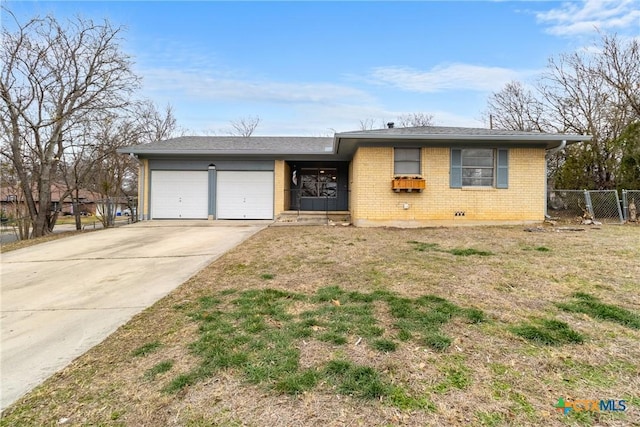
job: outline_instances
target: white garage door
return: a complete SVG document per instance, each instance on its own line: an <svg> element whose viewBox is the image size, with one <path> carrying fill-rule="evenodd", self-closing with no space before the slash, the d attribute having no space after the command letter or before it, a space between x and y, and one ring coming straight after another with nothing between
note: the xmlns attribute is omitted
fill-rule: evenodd
<svg viewBox="0 0 640 427"><path fill-rule="evenodd" d="M218 171L217 176L217 195L216 207L218 219L273 219L273 192L274 180L272 171Z"/></svg>
<svg viewBox="0 0 640 427"><path fill-rule="evenodd" d="M208 215L208 171L151 171L151 218L156 219L207 219Z"/></svg>

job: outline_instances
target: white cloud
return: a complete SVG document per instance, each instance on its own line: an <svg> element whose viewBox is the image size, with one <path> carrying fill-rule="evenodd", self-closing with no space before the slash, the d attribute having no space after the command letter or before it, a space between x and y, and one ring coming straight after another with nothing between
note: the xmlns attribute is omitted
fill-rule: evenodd
<svg viewBox="0 0 640 427"><path fill-rule="evenodd" d="M437 66L429 70L423 71L408 67L393 66L375 68L371 74L371 81L391 85L400 89L408 91L429 93L452 90L494 91L498 90L507 83L511 81L526 78L537 73L537 71L520 71L499 67L489 67L466 64L451 64Z"/></svg>
<svg viewBox="0 0 640 427"><path fill-rule="evenodd" d="M360 120L373 119L373 128L383 128L388 121L396 121L398 117L416 111L398 110L392 110L364 105L354 105L344 104L331 107L322 105L309 105L296 107L286 121L273 121L265 120L255 132L260 135L283 135L332 136L334 131L340 132L360 130ZM425 113L434 115L434 124L438 126L485 127L480 120L470 117L443 110L430 110Z"/></svg>
<svg viewBox="0 0 640 427"><path fill-rule="evenodd" d="M285 114L274 114L270 111L260 114L261 122L254 135L303 136L333 136L334 132L342 132L360 130L360 120L373 119L375 128L383 128L388 121L396 121L397 117L415 111L403 110L391 110L369 105L345 104L331 106L318 104L290 105ZM469 116L460 115L455 112L438 109L425 112L434 116L434 125L441 126L485 127L481 121ZM209 120L198 125L191 133L227 135L230 129L228 120Z"/></svg>
<svg viewBox="0 0 640 427"><path fill-rule="evenodd" d="M345 99L350 99L356 102L373 102L372 97L364 91L338 84L315 82L278 82L266 80L243 80L217 76L198 71L167 69L149 69L143 71L145 89L154 92L171 92L179 96L200 101L209 100L218 102L241 101L287 103L311 103L332 104L341 102Z"/></svg>
<svg viewBox="0 0 640 427"><path fill-rule="evenodd" d="M246 78L238 73L237 78L230 78L228 71L223 74L201 70L181 70L172 68L150 68L138 71L144 78L144 93L150 98L170 102L173 106L180 125L188 129L190 133L228 135L231 129L228 122L244 115L258 115L262 121L256 130L255 135L297 135L320 136L332 135L334 130L353 130L357 128L360 119L377 114L379 101L372 95L363 90L338 83L318 82L280 82L266 79Z"/></svg>
<svg viewBox="0 0 640 427"><path fill-rule="evenodd" d="M565 36L593 33L597 30L608 31L619 31L630 29L637 32L640 20L640 3L636 0L587 0L582 2L565 2L558 8L536 13L536 17L541 24L549 25L546 31L551 34Z"/></svg>
<svg viewBox="0 0 640 427"><path fill-rule="evenodd" d="M428 114L433 114L437 125L450 126L478 126L478 120L441 109L437 111L424 110L425 106L405 112L416 104L405 97L393 101L389 100L383 101L372 92L347 84L324 82L281 82L258 77L249 77L226 70L222 72L206 70L197 66L182 69L171 66L167 67L148 67L137 71L144 76L144 94L160 103L169 102L173 105L179 124L193 134L210 134L227 135L230 130L230 121L246 115L257 115L262 119L255 135L290 135L329 136L335 132L358 130L361 120L374 119L377 128L407 112L423 111ZM394 67L377 68L372 78L376 82L422 93L455 89L496 90L508 81L521 77L522 73L500 68L490 68L458 64L454 64L423 72L406 68Z"/></svg>

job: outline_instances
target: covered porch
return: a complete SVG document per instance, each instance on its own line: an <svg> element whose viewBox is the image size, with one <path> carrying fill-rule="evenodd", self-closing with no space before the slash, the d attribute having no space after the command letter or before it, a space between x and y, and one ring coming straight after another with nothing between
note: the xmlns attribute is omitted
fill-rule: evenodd
<svg viewBox="0 0 640 427"><path fill-rule="evenodd" d="M319 161L287 161L287 165L290 172L289 188L285 190L285 199L288 203L289 211L344 212L349 211L349 162Z"/></svg>

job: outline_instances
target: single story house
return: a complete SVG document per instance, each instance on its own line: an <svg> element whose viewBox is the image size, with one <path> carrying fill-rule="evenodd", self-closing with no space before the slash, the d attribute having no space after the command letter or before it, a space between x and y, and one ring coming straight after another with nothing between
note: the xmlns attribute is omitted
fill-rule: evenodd
<svg viewBox="0 0 640 427"><path fill-rule="evenodd" d="M572 143L589 140L590 136L454 127L390 128L338 133L331 137L224 137L188 136L124 148L118 151L138 158L139 166L139 219L274 219L289 211L324 211L348 213L354 226L388 226L411 227L440 225L525 223L543 221L546 211L546 155Z"/></svg>
<svg viewBox="0 0 640 427"><path fill-rule="evenodd" d="M17 184L0 186L0 209L5 216L18 217L26 216L28 211L23 190ZM73 214L73 201L72 196L68 194L68 188L64 183L54 182L51 185L51 201L50 210L54 212L56 211L63 215L68 215ZM88 214L95 214L101 196L87 189L80 189L77 195L78 196L77 205L81 213ZM37 192L34 187L32 193L37 209L40 209L40 205ZM77 196L74 191L73 197Z"/></svg>

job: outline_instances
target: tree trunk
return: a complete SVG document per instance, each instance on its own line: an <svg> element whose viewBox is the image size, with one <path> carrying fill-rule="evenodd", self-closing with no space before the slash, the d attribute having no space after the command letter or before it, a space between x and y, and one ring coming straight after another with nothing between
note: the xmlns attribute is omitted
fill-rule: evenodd
<svg viewBox="0 0 640 427"><path fill-rule="evenodd" d="M50 164L43 162L42 165L40 179L38 183L38 192L39 196L38 205L38 209L34 217L32 213L33 231L33 237L39 237L47 235L51 233L48 217L50 216L51 204L51 182L52 168Z"/></svg>
<svg viewBox="0 0 640 427"><path fill-rule="evenodd" d="M72 196L72 200L73 212L75 219L76 230L82 230L81 215L81 213L79 209L79 191L77 183L76 184L75 196Z"/></svg>

